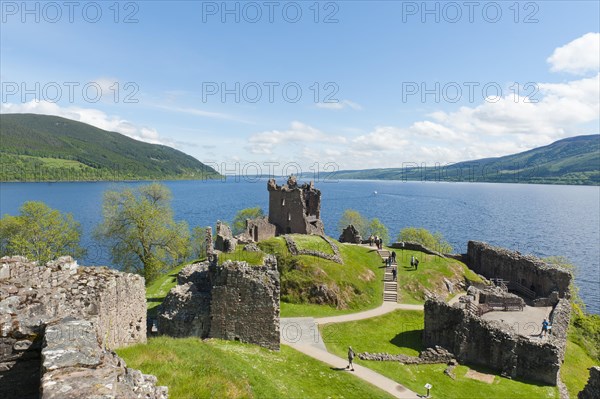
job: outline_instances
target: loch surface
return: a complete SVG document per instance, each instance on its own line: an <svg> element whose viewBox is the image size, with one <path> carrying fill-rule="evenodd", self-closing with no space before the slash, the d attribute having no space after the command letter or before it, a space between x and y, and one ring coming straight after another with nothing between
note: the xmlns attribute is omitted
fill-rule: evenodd
<svg viewBox="0 0 600 399"><path fill-rule="evenodd" d="M339 236L337 225L344 209L356 209L368 218L377 217L389 228L391 238L395 238L402 227L415 226L441 232L458 252L465 252L468 240L478 240L543 257L558 255L567 257L578 269L576 281L588 310L600 314L600 187L544 185L382 181L326 180L314 183L322 192L321 218L324 222L327 234L335 238ZM78 263L89 265L111 265L107 250L92 239L92 231L101 220L103 191L144 184L103 182L89 183L0 183L0 214L16 214L23 201L33 200L42 201L54 208L71 213L81 224L83 232L82 245L88 249L88 254ZM260 205L268 213L268 196L266 180L252 180L230 178L226 181L180 181L164 182L173 193L173 207L176 219L186 220L191 227L215 225L216 220L231 221L237 210Z"/></svg>

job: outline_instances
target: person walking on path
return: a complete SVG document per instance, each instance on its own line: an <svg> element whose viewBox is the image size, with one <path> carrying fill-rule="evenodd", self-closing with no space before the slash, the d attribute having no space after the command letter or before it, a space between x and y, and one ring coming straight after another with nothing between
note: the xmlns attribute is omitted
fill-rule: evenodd
<svg viewBox="0 0 600 399"><path fill-rule="evenodd" d="M395 265L392 270L393 281L396 281L397 279L397 269Z"/></svg>
<svg viewBox="0 0 600 399"><path fill-rule="evenodd" d="M396 255L395 251L392 251L391 257L392 259L392 263L395 263L396 259Z"/></svg>
<svg viewBox="0 0 600 399"><path fill-rule="evenodd" d="M349 363L347 367L346 365L346 369L350 369L350 371L354 371L353 362L355 355L351 346L349 346L348 351L348 359Z"/></svg>

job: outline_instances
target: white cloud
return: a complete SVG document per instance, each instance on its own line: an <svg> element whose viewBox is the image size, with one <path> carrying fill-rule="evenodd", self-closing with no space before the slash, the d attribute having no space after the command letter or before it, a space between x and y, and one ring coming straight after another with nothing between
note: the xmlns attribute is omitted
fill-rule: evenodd
<svg viewBox="0 0 600 399"><path fill-rule="evenodd" d="M86 123L104 130L116 132L120 133L137 140L155 144L161 144L173 146L174 142L170 140L161 138L158 132L154 129L149 127L136 125L126 120L114 115L110 116L103 112L97 109L74 107L60 107L58 104L45 101L39 101L33 100L24 104L2 103L0 106L0 113L28 113L50 115L58 116Z"/></svg>
<svg viewBox="0 0 600 399"><path fill-rule="evenodd" d="M296 161L309 165L313 162L338 162L341 169L359 169L385 167L401 167L406 164L443 165L454 162L506 155L525 151L567 137L586 133L581 126L597 121L600 117L600 74L592 77L561 83L540 83L536 102L529 102L530 98L513 96L512 91L495 102L485 102L472 108L464 106L453 112L436 111L428 115L428 119L417 121L407 127L387 126L377 126L370 132L361 134L351 133L352 137L347 139L322 132L315 128L295 121L289 130L264 132L250 137L249 147L254 154L267 154L284 159L289 148L277 152L277 147L289 143L310 143L315 145L300 148L293 152Z"/></svg>
<svg viewBox="0 0 600 399"><path fill-rule="evenodd" d="M153 107L164 110L174 112L209 118L215 119L230 120L248 124L252 123L248 121L229 114L209 111L203 110L198 108L184 107L171 106L161 105L152 105Z"/></svg>
<svg viewBox="0 0 600 399"><path fill-rule="evenodd" d="M557 72L561 71L576 74L582 74L592 71L597 73L600 68L600 33L596 33L590 32L580 37L561 47L555 49L553 53L546 61L551 64L551 71Z"/></svg>
<svg viewBox="0 0 600 399"><path fill-rule="evenodd" d="M346 108L350 108L354 110L361 110L364 108L359 104L349 100L342 100L342 101L326 103L317 103L316 105L318 108L334 110L341 110Z"/></svg>
<svg viewBox="0 0 600 399"><path fill-rule="evenodd" d="M272 154L275 147L287 146L291 144L304 143L343 143L347 140L342 136L335 136L327 135L317 129L298 121L293 121L288 130L275 130L258 133L251 136L248 140L247 150L254 154Z"/></svg>

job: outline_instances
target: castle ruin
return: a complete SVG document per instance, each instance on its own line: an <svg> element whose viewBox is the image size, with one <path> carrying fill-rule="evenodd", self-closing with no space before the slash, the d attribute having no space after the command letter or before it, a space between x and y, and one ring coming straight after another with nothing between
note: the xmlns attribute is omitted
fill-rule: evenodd
<svg viewBox="0 0 600 399"><path fill-rule="evenodd" d="M299 186L295 177L291 176L283 186L278 186L273 178L268 181L269 201L269 216L268 221L276 227L276 235L293 234L307 234L324 235L324 225L320 218L321 192L315 188L312 182Z"/></svg>
<svg viewBox="0 0 600 399"><path fill-rule="evenodd" d="M438 345L453 353L459 361L485 366L498 371L506 377L530 380L555 385L559 383L559 371L564 358L571 307L568 290L572 275L566 270L546 263L539 259L479 242L469 241L467 254L463 256L469 268L496 282L497 287L480 290L472 286L457 304L450 305L438 300L428 300L425 304L425 326L423 336L424 346L429 347ZM533 315L536 308L549 309L548 318L552 326L551 333L542 339L541 330L541 320L528 320L521 317L512 317L511 311L521 313L526 306L526 300ZM498 309L502 314L501 319L487 317Z"/></svg>
<svg viewBox="0 0 600 399"><path fill-rule="evenodd" d="M156 378L126 367L124 362L110 350L133 344L146 342L146 311L145 286L143 277L102 267L81 267L70 257L63 257L41 266L22 257L5 257L0 260L0 397L8 399L101 397L106 398L136 398L142 396L149 399L167 398L167 387L156 387Z"/></svg>
<svg viewBox="0 0 600 399"><path fill-rule="evenodd" d="M280 283L276 259L266 255L263 266L251 266L244 262L225 261L222 265L217 265L216 260L189 265L180 272L177 278L178 285L170 291L159 310L158 323L158 333L176 337L196 336L203 338L217 338L252 343L274 350L279 350L280 341L279 324L280 302Z"/></svg>

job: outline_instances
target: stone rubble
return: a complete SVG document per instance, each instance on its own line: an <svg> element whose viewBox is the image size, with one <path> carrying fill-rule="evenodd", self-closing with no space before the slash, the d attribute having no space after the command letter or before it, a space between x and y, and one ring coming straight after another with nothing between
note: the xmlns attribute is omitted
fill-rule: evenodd
<svg viewBox="0 0 600 399"><path fill-rule="evenodd" d="M70 257L62 257L45 265L40 265L18 256L0 258L0 398L38 398L41 390L43 398L50 394L43 388L60 387L65 376L76 368L98 368L107 357L106 351L137 343L146 343L146 307L144 279L140 276L121 272L104 267L81 267ZM86 383L86 378L90 375L84 373L81 378L74 378L71 390L75 392ZM53 346L66 337L72 337L67 346ZM63 370L60 379L53 380L57 368ZM80 320L76 324L71 320ZM68 330L61 329L60 324Z"/></svg>

